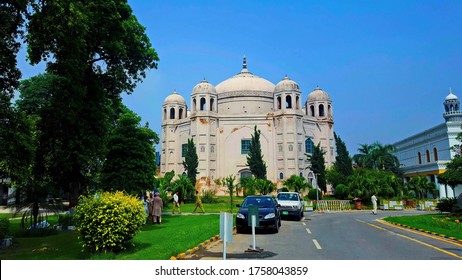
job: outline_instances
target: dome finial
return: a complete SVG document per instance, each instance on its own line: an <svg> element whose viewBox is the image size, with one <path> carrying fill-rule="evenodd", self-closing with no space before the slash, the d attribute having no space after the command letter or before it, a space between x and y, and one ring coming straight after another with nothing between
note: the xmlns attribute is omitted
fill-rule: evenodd
<svg viewBox="0 0 462 280"><path fill-rule="evenodd" d="M247 69L246 57L244 54L243 61L243 69Z"/></svg>
<svg viewBox="0 0 462 280"><path fill-rule="evenodd" d="M451 95L452 93L452 88L450 86L449 91Z"/></svg>

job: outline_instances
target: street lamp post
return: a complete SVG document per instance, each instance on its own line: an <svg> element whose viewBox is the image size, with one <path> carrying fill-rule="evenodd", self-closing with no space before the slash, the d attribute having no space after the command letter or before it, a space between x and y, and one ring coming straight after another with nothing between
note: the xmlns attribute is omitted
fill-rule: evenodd
<svg viewBox="0 0 462 280"><path fill-rule="evenodd" d="M318 204L319 200L318 193L318 181L317 177L318 179L318 174L315 173L314 176L315 176L316 188L316 208L319 213L319 208Z"/></svg>

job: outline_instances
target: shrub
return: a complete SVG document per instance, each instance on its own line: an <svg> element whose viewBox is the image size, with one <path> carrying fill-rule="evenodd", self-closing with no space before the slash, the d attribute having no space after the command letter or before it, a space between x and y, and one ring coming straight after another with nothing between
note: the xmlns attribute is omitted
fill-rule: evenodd
<svg viewBox="0 0 462 280"><path fill-rule="evenodd" d="M101 193L97 196L90 195L81 198L79 204L76 208L77 213L74 218L76 223L76 227L80 234L79 239L83 240L83 249L92 252L117 252L126 249L146 219L146 215L142 203L135 197L120 191L114 193L106 192Z"/></svg>
<svg viewBox="0 0 462 280"><path fill-rule="evenodd" d="M348 188L347 186L343 184L340 184L335 187L335 197L339 199L343 199L347 197L348 197Z"/></svg>
<svg viewBox="0 0 462 280"><path fill-rule="evenodd" d="M283 192L289 192L289 189L286 187L282 187L280 191Z"/></svg>
<svg viewBox="0 0 462 280"><path fill-rule="evenodd" d="M10 231L10 222L8 218L0 218L0 239L4 239L5 237L9 235Z"/></svg>
<svg viewBox="0 0 462 280"><path fill-rule="evenodd" d="M439 200L437 204L436 209L442 212L455 212L457 209L457 199L455 198L444 198L440 200Z"/></svg>
<svg viewBox="0 0 462 280"><path fill-rule="evenodd" d="M205 190L203 193L202 197L201 199L203 203L214 203L218 201L217 197L216 196L214 191L210 190Z"/></svg>
<svg viewBox="0 0 462 280"><path fill-rule="evenodd" d="M66 227L70 226L74 226L75 224L74 220L74 215L68 214L60 214L58 217L58 225L61 226Z"/></svg>
<svg viewBox="0 0 462 280"><path fill-rule="evenodd" d="M275 187L274 183L269 180L265 179L255 179L254 184L255 188L260 194L265 195L271 193L275 188Z"/></svg>
<svg viewBox="0 0 462 280"><path fill-rule="evenodd" d="M309 193L308 194L308 198L312 200L316 200L317 196L316 198L316 189L310 189ZM318 199L321 199L322 198L322 194L320 190L318 188Z"/></svg>

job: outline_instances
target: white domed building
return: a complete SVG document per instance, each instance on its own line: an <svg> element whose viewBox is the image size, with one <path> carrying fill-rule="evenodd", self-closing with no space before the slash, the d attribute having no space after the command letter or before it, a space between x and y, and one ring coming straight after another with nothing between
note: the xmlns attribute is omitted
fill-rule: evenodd
<svg viewBox="0 0 462 280"><path fill-rule="evenodd" d="M335 159L335 150L332 102L328 94L319 88L309 93L304 104L300 86L286 76L277 85L252 73L247 69L245 57L243 67L240 73L214 86L204 80L193 87L190 97L191 108L189 110L183 97L175 91L166 98L162 106L163 114L160 159L160 172L162 177L167 171L174 171L176 175L186 173L183 164L184 154L188 139L192 138L196 146L199 162L197 179L199 188L206 188L213 185L215 179L234 175L237 179L251 175L246 159L252 134L256 125L261 134L260 138L263 158L267 166L267 178L280 186L283 181L295 174L303 177L312 182L314 175L309 168L306 153L312 153L314 145L319 143L325 154L326 166L331 166Z"/></svg>

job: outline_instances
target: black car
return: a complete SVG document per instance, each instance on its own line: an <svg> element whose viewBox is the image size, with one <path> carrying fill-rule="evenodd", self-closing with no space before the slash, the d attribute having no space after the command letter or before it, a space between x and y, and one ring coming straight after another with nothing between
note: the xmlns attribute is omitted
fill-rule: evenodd
<svg viewBox="0 0 462 280"><path fill-rule="evenodd" d="M249 217L248 212L248 207L252 205L258 207L258 213L259 227L256 227L256 229L271 229L277 233L281 225L281 217L278 203L273 197L269 196L247 196L241 205L238 204L235 206L240 207L236 217L236 229L238 233L251 229L248 221Z"/></svg>

